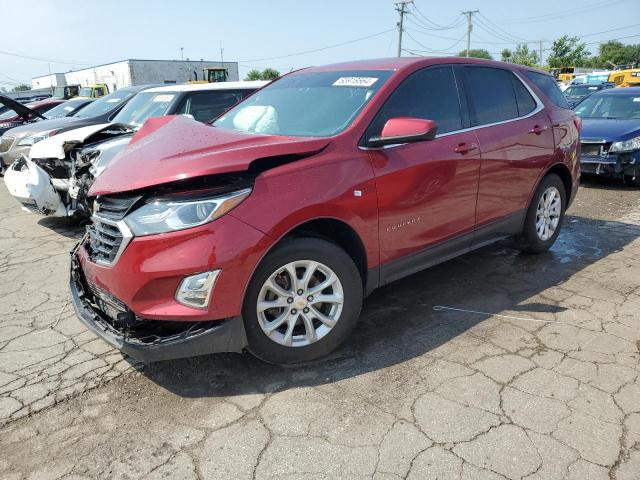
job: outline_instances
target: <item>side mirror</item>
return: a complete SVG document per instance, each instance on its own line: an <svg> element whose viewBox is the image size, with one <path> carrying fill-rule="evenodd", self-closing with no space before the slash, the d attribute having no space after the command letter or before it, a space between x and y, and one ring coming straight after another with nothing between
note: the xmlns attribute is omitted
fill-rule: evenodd
<svg viewBox="0 0 640 480"><path fill-rule="evenodd" d="M373 137L368 140L368 145L372 147L379 147L387 145L418 142L423 141L429 141L435 138L437 131L436 121L411 117L394 117L387 121L379 136Z"/></svg>

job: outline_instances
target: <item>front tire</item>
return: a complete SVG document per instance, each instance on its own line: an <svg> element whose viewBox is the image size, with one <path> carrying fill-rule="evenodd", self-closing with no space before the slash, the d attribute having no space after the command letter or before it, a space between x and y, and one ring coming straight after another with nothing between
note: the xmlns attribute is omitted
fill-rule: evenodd
<svg viewBox="0 0 640 480"><path fill-rule="evenodd" d="M302 237L285 241L266 256L252 277L243 302L243 315L249 351L266 362L278 364L289 364L310 361L326 355L335 349L344 341L356 324L361 310L363 294L362 278L352 258L336 244L320 238Z"/></svg>
<svg viewBox="0 0 640 480"><path fill-rule="evenodd" d="M525 218L524 228L521 234L516 237L516 242L522 251L536 254L548 251L556 240L560 232L565 213L567 196L563 182L558 175L550 173L543 178L535 192Z"/></svg>

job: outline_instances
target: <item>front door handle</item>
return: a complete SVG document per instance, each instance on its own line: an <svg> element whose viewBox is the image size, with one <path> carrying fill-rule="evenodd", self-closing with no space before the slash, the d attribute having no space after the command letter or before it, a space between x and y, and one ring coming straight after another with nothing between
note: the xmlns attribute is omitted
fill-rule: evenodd
<svg viewBox="0 0 640 480"><path fill-rule="evenodd" d="M548 129L548 127L546 126L535 125L529 132L534 134L539 135Z"/></svg>
<svg viewBox="0 0 640 480"><path fill-rule="evenodd" d="M474 143L461 143L456 147L454 148L454 152L462 154L466 154L477 149L478 145Z"/></svg>

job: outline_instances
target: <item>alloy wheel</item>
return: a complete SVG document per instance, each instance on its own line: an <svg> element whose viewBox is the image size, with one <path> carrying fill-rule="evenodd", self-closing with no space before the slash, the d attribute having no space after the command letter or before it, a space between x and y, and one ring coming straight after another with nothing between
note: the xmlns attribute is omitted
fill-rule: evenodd
<svg viewBox="0 0 640 480"><path fill-rule="evenodd" d="M549 240L554 234L559 224L562 206L562 201L560 193L556 187L552 186L544 191L538 203L536 211L536 231L540 240L545 241Z"/></svg>
<svg viewBox="0 0 640 480"><path fill-rule="evenodd" d="M301 260L288 263L271 274L264 283L259 293L256 307L258 320L263 331L270 339L279 344L290 347L299 347L313 344L328 334L340 319L344 303L343 287L337 275L327 265L311 260Z"/></svg>

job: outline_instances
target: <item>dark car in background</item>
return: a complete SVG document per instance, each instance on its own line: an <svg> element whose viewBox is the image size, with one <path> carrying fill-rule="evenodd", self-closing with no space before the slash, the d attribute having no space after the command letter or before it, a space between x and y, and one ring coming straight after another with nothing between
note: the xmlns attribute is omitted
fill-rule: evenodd
<svg viewBox="0 0 640 480"><path fill-rule="evenodd" d="M0 114L0 135L10 129L36 120L45 118L44 113L58 105L64 102L64 100L56 99L47 99L29 103L24 105L17 101L0 95L0 103L7 107L7 110Z"/></svg>
<svg viewBox="0 0 640 480"><path fill-rule="evenodd" d="M82 101L89 101L89 104L78 110L71 116L64 116L59 118L47 119L31 124L12 129L4 133L0 139L0 159L2 170L8 166L23 155L27 155L32 145L53 135L72 129L110 122L115 116L134 95L140 91L149 88L154 85L143 85L122 88L113 93L98 99L73 99L68 101L57 99L58 102Z"/></svg>
<svg viewBox="0 0 640 480"><path fill-rule="evenodd" d="M612 88L616 85L606 82L604 83L582 84L569 86L563 93L570 107L572 107L584 98L596 92L605 89Z"/></svg>
<svg viewBox="0 0 640 480"><path fill-rule="evenodd" d="M606 89L591 95L575 106L574 110L582 119L581 157L580 162L582 174L601 176L629 181L636 186L640 186L640 87Z"/></svg>

